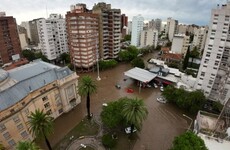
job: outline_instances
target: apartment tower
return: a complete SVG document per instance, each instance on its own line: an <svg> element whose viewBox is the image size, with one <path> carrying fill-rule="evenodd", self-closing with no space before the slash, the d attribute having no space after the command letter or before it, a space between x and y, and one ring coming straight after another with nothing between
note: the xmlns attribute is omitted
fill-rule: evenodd
<svg viewBox="0 0 230 150"><path fill-rule="evenodd" d="M65 20L61 15L55 14L51 14L49 18L48 19L44 19L44 18L38 20L37 25L39 40L39 47L41 48L41 52L51 61L57 59L63 53L67 53L69 52L67 42L66 28L66 24Z"/></svg>
<svg viewBox="0 0 230 150"><path fill-rule="evenodd" d="M21 49L19 37L17 27L16 19L11 16L6 16L4 12L0 13L0 65L11 62L12 60L12 56L21 53Z"/></svg>
<svg viewBox="0 0 230 150"><path fill-rule="evenodd" d="M136 16L134 16L132 20L132 26L131 41L131 45L138 47L140 47L140 45L141 31L143 30L144 22L144 18L140 15Z"/></svg>
<svg viewBox="0 0 230 150"><path fill-rule="evenodd" d="M165 31L167 36L168 36L169 41L171 41L171 43L174 36L177 32L177 30L178 20L172 19L173 18L168 18L167 21L166 31Z"/></svg>
<svg viewBox="0 0 230 150"><path fill-rule="evenodd" d="M72 64L73 64L82 71L91 71L96 63L98 51L98 15L96 14L92 14L92 11L91 11L86 8L86 4L77 4L75 5L71 5L70 10L66 15L67 31L68 39L68 43L71 59Z"/></svg>
<svg viewBox="0 0 230 150"><path fill-rule="evenodd" d="M227 4L219 6L219 4L216 9L212 9L211 16L207 38L203 55L201 63L198 74L197 79L196 89L202 89L209 100L218 101L223 104L229 99L230 95L230 79L229 75L230 65L230 27L229 29L230 23L230 2L227 2Z"/></svg>
<svg viewBox="0 0 230 150"><path fill-rule="evenodd" d="M107 4L103 2L97 4L95 4L93 8L93 14L98 14L99 18L99 47L100 59L110 59L117 58L120 50L120 39L121 29L120 31L121 25L121 13L120 9L113 9L111 8L111 4Z"/></svg>
<svg viewBox="0 0 230 150"><path fill-rule="evenodd" d="M157 47L158 39L158 31L153 29L147 29L149 30L145 30L141 31L141 37L140 42L141 40L140 46L143 47L150 46L154 46L155 49Z"/></svg>

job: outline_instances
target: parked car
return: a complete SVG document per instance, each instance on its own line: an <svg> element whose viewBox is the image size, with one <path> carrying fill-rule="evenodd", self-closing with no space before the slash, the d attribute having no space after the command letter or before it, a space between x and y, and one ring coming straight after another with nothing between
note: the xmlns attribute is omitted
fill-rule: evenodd
<svg viewBox="0 0 230 150"><path fill-rule="evenodd" d="M129 127L125 128L125 130L126 134L130 134L131 132L131 127ZM133 133L137 131L137 130L134 126Z"/></svg>
<svg viewBox="0 0 230 150"><path fill-rule="evenodd" d="M168 101L166 99L162 97L158 97L157 100L158 102L166 104L165 103Z"/></svg>
<svg viewBox="0 0 230 150"><path fill-rule="evenodd" d="M102 106L106 106L105 107L109 105L107 103L103 103Z"/></svg>
<svg viewBox="0 0 230 150"><path fill-rule="evenodd" d="M164 87L162 85L160 88L161 93L162 92L164 91Z"/></svg>
<svg viewBox="0 0 230 150"><path fill-rule="evenodd" d="M117 84L114 86L118 89L120 89L122 87L118 84Z"/></svg>

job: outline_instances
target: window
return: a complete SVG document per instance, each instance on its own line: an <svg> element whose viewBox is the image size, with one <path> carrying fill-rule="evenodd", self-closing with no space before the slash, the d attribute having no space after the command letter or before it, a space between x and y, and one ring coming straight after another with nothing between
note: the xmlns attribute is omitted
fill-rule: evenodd
<svg viewBox="0 0 230 150"><path fill-rule="evenodd" d="M9 132L4 133L3 135L6 140L10 139L11 136L10 136Z"/></svg>
<svg viewBox="0 0 230 150"><path fill-rule="evenodd" d="M18 116L17 116L13 118L14 122L16 123L20 122L20 120Z"/></svg>
<svg viewBox="0 0 230 150"><path fill-rule="evenodd" d="M46 96L42 98L43 102L46 102L48 99L48 97Z"/></svg>
<svg viewBox="0 0 230 150"><path fill-rule="evenodd" d="M29 115L29 109L26 109L25 112L26 115Z"/></svg>
<svg viewBox="0 0 230 150"><path fill-rule="evenodd" d="M26 131L23 131L21 134L22 137L25 138L29 135L28 134Z"/></svg>
<svg viewBox="0 0 230 150"><path fill-rule="evenodd" d="M52 110L50 108L46 113L47 115L51 115L52 114Z"/></svg>
<svg viewBox="0 0 230 150"><path fill-rule="evenodd" d="M6 130L6 128L4 124L1 124L0 127L0 132L2 132Z"/></svg>
<svg viewBox="0 0 230 150"><path fill-rule="evenodd" d="M45 108L49 108L50 107L50 103L48 102L49 103L45 103L44 106Z"/></svg>
<svg viewBox="0 0 230 150"><path fill-rule="evenodd" d="M11 146L15 146L16 144L14 140L13 139L11 140L7 143Z"/></svg>
<svg viewBox="0 0 230 150"><path fill-rule="evenodd" d="M63 109L62 108L58 110L60 115L62 112L63 114Z"/></svg>
<svg viewBox="0 0 230 150"><path fill-rule="evenodd" d="M23 125L22 124L18 124L20 125L17 125L17 129L20 130L24 129Z"/></svg>
<svg viewBox="0 0 230 150"><path fill-rule="evenodd" d="M201 72L201 76L205 76L205 72Z"/></svg>

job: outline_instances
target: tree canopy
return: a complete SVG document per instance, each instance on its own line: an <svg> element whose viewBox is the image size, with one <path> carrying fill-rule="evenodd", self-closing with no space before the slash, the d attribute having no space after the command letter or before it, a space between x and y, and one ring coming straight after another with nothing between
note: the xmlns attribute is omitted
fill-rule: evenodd
<svg viewBox="0 0 230 150"><path fill-rule="evenodd" d="M28 50L23 50L22 52L23 58L24 56L27 60L32 61L36 59L40 59L39 58L43 60L44 61L49 62L49 61L46 56L41 53L42 52L36 53L32 52L34 51Z"/></svg>
<svg viewBox="0 0 230 150"><path fill-rule="evenodd" d="M170 102L174 103L179 107L188 111L191 113L197 113L198 111L198 110L202 109L202 108L206 101L206 99L202 91L198 90L190 92L185 90L182 88L180 88L178 89L173 86L167 86L163 92L163 96Z"/></svg>
<svg viewBox="0 0 230 150"><path fill-rule="evenodd" d="M110 60L100 60L99 63L99 68L100 70L104 70L115 67L116 66L118 62L116 60L112 59Z"/></svg>
<svg viewBox="0 0 230 150"><path fill-rule="evenodd" d="M206 146L205 145L204 141L198 136L192 132L186 132L184 133L179 136L175 137L175 138L173 142L173 147L169 150L208 150Z"/></svg>
<svg viewBox="0 0 230 150"><path fill-rule="evenodd" d="M120 60L122 61L126 61L127 62L131 61L135 58L136 58L139 53L139 50L134 46L129 46L126 50L120 51L118 55Z"/></svg>
<svg viewBox="0 0 230 150"><path fill-rule="evenodd" d="M131 61L131 65L134 67L144 68L143 69L145 68L145 64L143 60L139 57L135 58Z"/></svg>
<svg viewBox="0 0 230 150"><path fill-rule="evenodd" d="M19 141L19 142L16 147L16 150L40 150L40 149L34 142L28 141Z"/></svg>

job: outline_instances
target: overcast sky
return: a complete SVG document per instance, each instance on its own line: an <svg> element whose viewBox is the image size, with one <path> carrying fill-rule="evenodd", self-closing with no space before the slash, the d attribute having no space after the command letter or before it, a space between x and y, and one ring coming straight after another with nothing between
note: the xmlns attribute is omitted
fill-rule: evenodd
<svg viewBox="0 0 230 150"><path fill-rule="evenodd" d="M96 3L101 2L105 2L111 4L113 8L121 9L121 12L126 14L131 21L133 16L140 14L147 20L158 18L162 19L164 22L169 17L176 19L181 23L203 25L208 25L210 17L211 9L216 7L218 3L219 4L225 4L227 0L104 0L100 1L92 0L35 0L1 0L0 5L0 11L5 11L7 16L14 16L19 24L23 21L28 21L33 19L42 17L47 18L47 14L54 13L58 13L64 15L70 10L70 5L78 3L85 3L88 9L92 9L92 6Z"/></svg>

